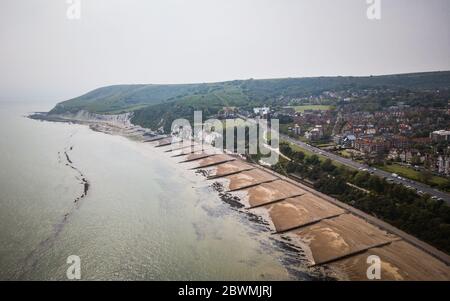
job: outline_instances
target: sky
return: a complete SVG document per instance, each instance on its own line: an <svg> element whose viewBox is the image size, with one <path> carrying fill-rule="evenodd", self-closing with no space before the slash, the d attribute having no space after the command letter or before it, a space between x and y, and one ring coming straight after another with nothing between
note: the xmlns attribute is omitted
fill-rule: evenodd
<svg viewBox="0 0 450 301"><path fill-rule="evenodd" d="M77 14L69 0L0 0L0 101L32 101L36 100L61 101L83 94L98 87L115 84L212 82L238 79L352 75L370 75L445 70L450 70L450 0L381 0L380 20L374 20L367 17L368 4L362 0L80 0L80 18L70 19Z"/></svg>

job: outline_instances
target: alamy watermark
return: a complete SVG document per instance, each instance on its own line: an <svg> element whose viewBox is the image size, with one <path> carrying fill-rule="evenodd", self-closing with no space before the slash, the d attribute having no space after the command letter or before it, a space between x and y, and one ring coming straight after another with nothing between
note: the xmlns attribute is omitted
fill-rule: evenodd
<svg viewBox="0 0 450 301"><path fill-rule="evenodd" d="M67 19L72 20L79 20L81 17L81 0L66 0L66 2L68 6L66 11L66 15ZM368 6L366 11L366 15L369 20L380 20L381 18L381 0L366 0L366 2Z"/></svg>
<svg viewBox="0 0 450 301"><path fill-rule="evenodd" d="M68 20L79 20L81 17L81 0L66 0L66 2L68 6L66 12L66 16Z"/></svg>
<svg viewBox="0 0 450 301"><path fill-rule="evenodd" d="M371 20L380 20L381 18L381 0L366 0L366 2L368 5L368 7L366 13L368 19Z"/></svg>
<svg viewBox="0 0 450 301"><path fill-rule="evenodd" d="M230 152L238 154L255 155L261 155L260 162L269 165L273 165L279 162L279 119L269 119L271 120L256 118L257 119L247 118L227 119L223 121L216 119L209 119L203 122L202 111L194 111L194 128L187 119L177 119L173 121L171 128L173 139L172 147L173 151L180 148L179 143L181 143L183 148L188 147L194 143L200 146L196 152L201 152L204 146L214 146L207 150L212 153L219 153ZM175 142L179 142L176 146Z"/></svg>
<svg viewBox="0 0 450 301"><path fill-rule="evenodd" d="M66 275L69 280L77 280L81 279L81 260L79 256L75 255L69 255L67 259L67 264L70 264L66 272Z"/></svg>
<svg viewBox="0 0 450 301"><path fill-rule="evenodd" d="M379 256L374 255L369 255L366 262L370 265L367 269L366 273L367 279L372 280L380 280L381 278L381 260Z"/></svg>

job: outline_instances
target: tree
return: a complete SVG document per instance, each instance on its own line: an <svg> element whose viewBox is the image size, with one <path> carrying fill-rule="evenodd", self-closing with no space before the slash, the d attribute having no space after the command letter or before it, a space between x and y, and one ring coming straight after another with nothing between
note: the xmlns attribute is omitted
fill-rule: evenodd
<svg viewBox="0 0 450 301"><path fill-rule="evenodd" d="M431 172L427 170L422 170L419 175L419 177L420 181L426 184L429 184L432 177L433 176Z"/></svg>
<svg viewBox="0 0 450 301"><path fill-rule="evenodd" d="M302 162L304 160L305 154L303 152L299 151L295 152L294 153L292 156L292 159L295 161Z"/></svg>
<svg viewBox="0 0 450 301"><path fill-rule="evenodd" d="M370 175L369 173L361 171L359 171L355 176L353 180L356 185L361 186L367 187L368 182Z"/></svg>
<svg viewBox="0 0 450 301"><path fill-rule="evenodd" d="M336 168L335 165L333 165L332 161L330 159L326 159L321 165L323 171L324 170L326 172L331 172Z"/></svg>
<svg viewBox="0 0 450 301"><path fill-rule="evenodd" d="M292 153L292 149L291 148L288 144L283 143L281 144L280 145L280 152L288 157L291 157Z"/></svg>
<svg viewBox="0 0 450 301"><path fill-rule="evenodd" d="M371 189L378 193L379 193L383 192L384 188L383 182L380 177L375 176L371 176L369 179L367 184L369 189Z"/></svg>
<svg viewBox="0 0 450 301"><path fill-rule="evenodd" d="M310 164L311 165L317 165L321 162L320 161L318 156L314 154L314 155L311 156L306 159L306 163Z"/></svg>
<svg viewBox="0 0 450 301"><path fill-rule="evenodd" d="M291 161L291 162L288 163L286 169L286 170L288 173L292 173L296 171L297 165L296 163L295 165L295 163Z"/></svg>

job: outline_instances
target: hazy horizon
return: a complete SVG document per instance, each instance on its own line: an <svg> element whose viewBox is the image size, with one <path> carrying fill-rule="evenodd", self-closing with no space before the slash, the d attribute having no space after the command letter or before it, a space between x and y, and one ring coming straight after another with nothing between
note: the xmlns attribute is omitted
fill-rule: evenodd
<svg viewBox="0 0 450 301"><path fill-rule="evenodd" d="M450 70L450 2L446 0L412 0L381 1L381 20L369 20L366 15L368 5L365 0L347 0L338 2L331 0L188 0L141 1L137 0L81 0L81 16L79 20L69 20L67 16L68 2L45 0L38 1L6 0L1 2L0 21L0 100L43 100L57 102L78 96L99 87L118 84L167 84L217 82L241 79L285 78L327 76L364 76Z"/></svg>

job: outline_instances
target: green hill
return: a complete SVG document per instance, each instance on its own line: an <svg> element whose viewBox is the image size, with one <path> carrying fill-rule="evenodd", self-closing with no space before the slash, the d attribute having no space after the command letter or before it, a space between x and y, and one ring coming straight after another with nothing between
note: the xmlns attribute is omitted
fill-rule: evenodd
<svg viewBox="0 0 450 301"><path fill-rule="evenodd" d="M92 112L99 113L112 113L120 111L126 111L133 110L140 107L160 103L171 100L178 96L187 95L199 90L202 85L195 84L189 85L150 85L116 85L99 88L81 96L60 103L49 113L56 114L67 112L76 112L82 109Z"/></svg>
<svg viewBox="0 0 450 301"><path fill-rule="evenodd" d="M415 90L423 90L450 89L450 71L436 72L360 77L340 77L290 78L281 79L241 80L213 83L159 85L117 85L100 88L78 97L60 103L48 114L59 114L67 112L76 112L80 110L85 110L96 113L110 114L130 111L134 111L133 123L152 128L163 126L167 130L173 119L182 117L191 119L194 110L203 110L206 116L214 114L224 106L237 106L250 108L255 105L276 104L279 97L292 98L316 95L329 90L364 89L378 87Z"/></svg>

